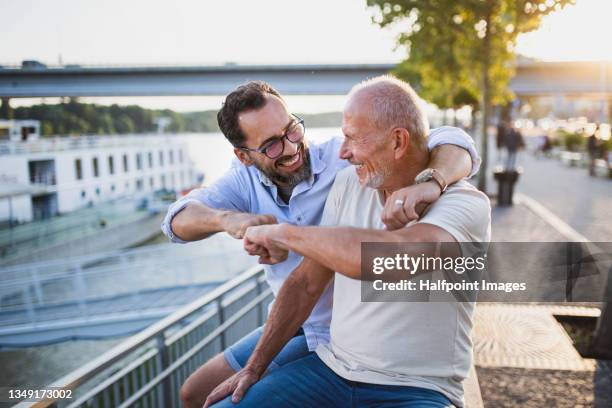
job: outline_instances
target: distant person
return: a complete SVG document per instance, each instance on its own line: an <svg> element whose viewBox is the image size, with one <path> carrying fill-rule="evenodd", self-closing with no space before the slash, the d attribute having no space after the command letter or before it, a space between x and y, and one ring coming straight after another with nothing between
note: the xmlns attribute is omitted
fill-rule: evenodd
<svg viewBox="0 0 612 408"><path fill-rule="evenodd" d="M535 158L539 158L542 156L547 157L549 154L552 147L551 139L547 132L545 133L539 137L538 136L537 145L534 151Z"/></svg>
<svg viewBox="0 0 612 408"><path fill-rule="evenodd" d="M544 155L548 157L549 156L553 146L552 145L551 138L548 133L544 135L544 142L542 146L542 151Z"/></svg>
<svg viewBox="0 0 612 408"><path fill-rule="evenodd" d="M505 171L512 171L516 169L516 162L518 150L523 148L525 146L524 142L523 137L519 130L512 126L507 128L504 139L504 145L507 150L507 156L505 166Z"/></svg>
<svg viewBox="0 0 612 408"><path fill-rule="evenodd" d="M505 147L504 141L508 129L508 125L506 120L500 120L497 126L496 138L497 160L500 165L502 161L503 151Z"/></svg>
<svg viewBox="0 0 612 408"><path fill-rule="evenodd" d="M588 139L587 144L587 148L589 156L589 172L590 176L595 176L595 162L599 157L600 153L599 132L600 134L599 124L598 124L595 131Z"/></svg>
<svg viewBox="0 0 612 408"><path fill-rule="evenodd" d="M321 144L310 144L305 137L305 125L302 119L292 114L281 95L266 82L255 81L241 86L228 95L217 117L220 129L231 144L238 160L224 176L207 188L194 190L171 206L162 226L164 233L174 242L198 241L218 232L225 231L235 238L242 239L247 227L280 222L303 226L319 224L327 197L337 173L351 164L338 156L342 140L333 139ZM438 199L448 184L454 183L477 170L479 160L470 137L459 128L446 127L427 131L427 149L432 152L425 183L409 186L396 192L386 209L391 216L383 221L391 230L418 218L414 207L418 203L430 203ZM185 406L201 408L209 393L220 383L245 366L263 332L261 326L206 363L192 374L181 388L180 397ZM321 297L304 323L267 369L272 371L310 353L319 345L329 342L329 326L331 318L332 292L331 286ZM277 265L264 266L267 281L275 296L292 270L300 264L302 257L295 253L290 253L287 260ZM400 110L409 118L412 112L381 99L380 104L389 112Z"/></svg>

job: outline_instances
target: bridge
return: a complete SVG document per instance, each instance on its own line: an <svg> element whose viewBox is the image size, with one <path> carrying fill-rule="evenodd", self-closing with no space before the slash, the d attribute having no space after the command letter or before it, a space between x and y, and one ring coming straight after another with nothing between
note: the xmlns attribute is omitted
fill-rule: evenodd
<svg viewBox="0 0 612 408"><path fill-rule="evenodd" d="M113 67L85 68L81 67L55 68L18 68L0 69L0 97L6 98L25 97L72 97L123 96L226 95L238 85L249 80L262 80L272 83L282 94L303 95L307 94L322 95L339 95L346 94L354 84L366 78L383 74L393 69L393 64L338 65L239 65L227 64L220 66L151 67Z"/></svg>
<svg viewBox="0 0 612 408"><path fill-rule="evenodd" d="M226 64L217 66L97 67L87 67L75 66L48 68L44 66L0 68L0 98L51 97L78 97L204 95L225 95L245 81L258 79L270 82L284 95L345 95L354 84L364 79L389 72L395 64L372 64L248 65ZM518 97L556 95L593 97L601 99L612 96L612 62L543 62L519 59L516 68L516 75L511 82L510 87Z"/></svg>

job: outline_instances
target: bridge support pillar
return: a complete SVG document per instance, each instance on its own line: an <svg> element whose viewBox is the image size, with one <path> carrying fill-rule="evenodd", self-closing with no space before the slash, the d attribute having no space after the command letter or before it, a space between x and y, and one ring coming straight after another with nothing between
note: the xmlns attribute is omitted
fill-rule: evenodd
<svg viewBox="0 0 612 408"><path fill-rule="evenodd" d="M560 94L556 94L553 98L553 113L555 116L559 116L565 112L565 99L564 95Z"/></svg>
<svg viewBox="0 0 612 408"><path fill-rule="evenodd" d="M609 100L604 97L603 96L600 100L600 113L599 122L602 123L606 123L608 120L608 112L610 111Z"/></svg>
<svg viewBox="0 0 612 408"><path fill-rule="evenodd" d="M0 114L0 119L11 119L13 118L13 114L12 110L10 106L10 98L6 97L2 97L1 99Z"/></svg>

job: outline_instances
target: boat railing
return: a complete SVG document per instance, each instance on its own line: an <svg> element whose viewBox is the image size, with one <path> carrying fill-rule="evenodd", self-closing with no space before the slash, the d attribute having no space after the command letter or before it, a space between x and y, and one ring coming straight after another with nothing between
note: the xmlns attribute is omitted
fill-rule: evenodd
<svg viewBox="0 0 612 408"><path fill-rule="evenodd" d="M134 407L150 407L179 408L181 404L179 398L180 387L187 377L203 363L252 330L264 323L267 307L272 299L272 293L266 283L262 266L255 266L233 279L221 285L200 298L121 343L99 357L49 385L46 389L68 390L72 391L72 398L19 403L16 407L22 408L107 407L119 408Z"/></svg>
<svg viewBox="0 0 612 408"><path fill-rule="evenodd" d="M46 137L37 140L25 141L0 141L0 156L7 155L54 152L98 148L113 148L131 146L142 147L144 143L155 146L164 147L168 145L168 141L181 142L185 141L182 135L149 133L146 134L104 135L62 136Z"/></svg>

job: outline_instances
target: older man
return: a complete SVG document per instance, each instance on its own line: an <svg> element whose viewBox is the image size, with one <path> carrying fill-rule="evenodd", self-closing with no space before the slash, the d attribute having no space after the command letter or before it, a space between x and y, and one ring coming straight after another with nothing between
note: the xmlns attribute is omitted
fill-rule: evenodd
<svg viewBox="0 0 612 408"><path fill-rule="evenodd" d="M470 331L473 302L361 302L361 242L423 243L449 242L459 250L461 242L487 242L490 238L490 205L487 197L464 181L450 186L416 223L394 231L385 230L380 218L385 203L396 203L398 190L415 183L428 164L426 120L417 103L417 96L406 83L390 77L381 77L359 85L352 92L345 108L343 119L344 142L339 155L355 166L341 171L336 178L325 207L321 225L343 225L352 227L303 227L284 224L250 227L245 233L245 248L272 264L285 258L287 250L304 255L304 261L288 278L278 294L261 339L245 368L216 388L207 401L208 405L232 393L234 402L242 400L238 406L295 407L313 406L340 407L352 406L435 407L461 406L463 402L462 380L466 377L471 363ZM335 275L330 343L317 347L316 353L306 356L262 377L269 362L301 324ZM412 256L421 256L422 247L406 246ZM233 406L229 396L217 406Z"/></svg>
<svg viewBox="0 0 612 408"><path fill-rule="evenodd" d="M181 243L202 239L222 230L237 238L242 238L247 226L283 222L298 225L318 225L329 190L338 171L349 165L337 155L341 143L336 138L320 145L308 144L305 138L305 122L290 112L281 95L265 82L249 82L228 95L218 117L220 129L234 148L234 152L239 161L218 181L210 187L195 190L171 206L162 227L172 241ZM436 200L445 184L454 182L477 170L479 160L469 135L457 128L445 127L431 131L428 147L433 150L429 167L436 170L431 177L423 179L424 183L398 191L404 206L391 206L383 217L389 228L398 228L416 217L415 206L420 202L430 202ZM242 368L251 354L263 330L259 328L208 362L191 375L181 389L181 398L186 406L200 408L210 391L222 381ZM270 365L269 371L303 356L328 341L332 298L331 288L322 296L306 321L294 332L291 340ZM302 260L298 254L290 253L287 260L280 264L266 267L266 278L274 293L277 293L285 279Z"/></svg>

